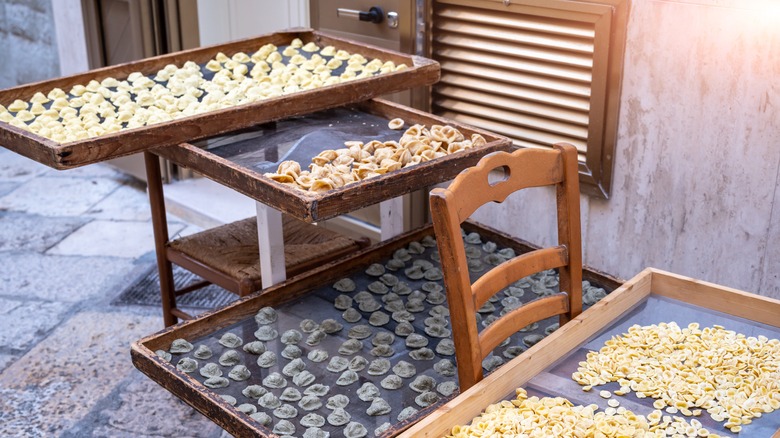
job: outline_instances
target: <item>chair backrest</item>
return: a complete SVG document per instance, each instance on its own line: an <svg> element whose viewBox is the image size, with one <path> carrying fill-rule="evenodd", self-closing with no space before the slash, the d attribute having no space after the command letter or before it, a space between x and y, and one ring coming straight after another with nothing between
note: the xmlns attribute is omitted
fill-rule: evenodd
<svg viewBox="0 0 780 438"><path fill-rule="evenodd" d="M482 360L495 348L508 337L529 324L559 314L561 325L578 315L582 306L582 263L577 149L569 144L559 143L552 150L522 149L511 153L499 152L484 156L477 165L462 172L446 189L438 188L432 191L430 197L431 212L439 250L450 311L457 363L460 391L464 391L482 379ZM489 202L501 203L513 192L526 188L556 185L558 236L558 245L529 252L506 261L489 271L472 284L470 280L466 254L460 226L478 207ZM494 294L527 275L558 267L560 278L560 293L535 300L506 313L478 334L476 311ZM503 179L494 182L491 171L503 172Z"/></svg>

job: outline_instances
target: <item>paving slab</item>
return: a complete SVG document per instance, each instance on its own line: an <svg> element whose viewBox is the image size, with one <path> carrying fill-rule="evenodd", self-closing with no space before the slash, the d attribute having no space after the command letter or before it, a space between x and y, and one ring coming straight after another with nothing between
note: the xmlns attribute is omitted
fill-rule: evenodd
<svg viewBox="0 0 780 438"><path fill-rule="evenodd" d="M17 188L20 184L21 183L15 182L0 182L0 197L4 196Z"/></svg>
<svg viewBox="0 0 780 438"><path fill-rule="evenodd" d="M43 176L34 179L23 184L15 190L0 198L0 209L25 212L49 216L76 216L82 214L121 185L121 181L114 180L109 178L67 178Z"/></svg>
<svg viewBox="0 0 780 438"><path fill-rule="evenodd" d="M4 354L0 354L0 372L7 367L14 361L18 359L18 355Z"/></svg>
<svg viewBox="0 0 780 438"><path fill-rule="evenodd" d="M118 188L102 200L87 210L85 215L99 219L109 219L131 221L147 221L151 219L151 215L148 197L144 189L135 184L124 184Z"/></svg>
<svg viewBox="0 0 780 438"><path fill-rule="evenodd" d="M63 433L62 437L81 437L89 435L93 437L207 437L219 438L223 432L221 428L138 371L134 371L129 379L128 384L109 396L104 402L98 403L92 415L88 416L71 429Z"/></svg>
<svg viewBox="0 0 780 438"><path fill-rule="evenodd" d="M124 181L130 181L135 179L115 168L103 163L96 163L72 169L62 170L51 169L45 176L61 177L97 178L95 177L118 179Z"/></svg>
<svg viewBox="0 0 780 438"><path fill-rule="evenodd" d="M0 212L0 251L28 251L43 252L56 244L77 229L91 220L85 217L52 217L14 212Z"/></svg>
<svg viewBox="0 0 780 438"><path fill-rule="evenodd" d="M52 169L37 162L25 157L2 148L0 148L3 152L0 162L0 181L6 181L24 182L51 171Z"/></svg>
<svg viewBox="0 0 780 438"><path fill-rule="evenodd" d="M107 295L114 296L127 286L127 277L136 267L131 259L108 257L86 257L47 255L23 252L1 252L0 257L0 296L16 296L51 301L75 302L97 298Z"/></svg>
<svg viewBox="0 0 780 438"><path fill-rule="evenodd" d="M68 303L45 301L23 301L0 298L0 347L5 350L20 351L26 350L42 339L63 320L68 311L72 307L72 303Z"/></svg>
<svg viewBox="0 0 780 438"><path fill-rule="evenodd" d="M47 254L58 255L105 256L136 258L154 250L154 240L152 224L147 222L95 220L85 225L74 232L48 251ZM183 228L183 225L169 224L169 232L173 235Z"/></svg>
<svg viewBox="0 0 780 438"><path fill-rule="evenodd" d="M159 318L154 317L104 312L83 312L72 317L26 354L0 373L0 436L57 436L63 431L70 429L95 408L98 402L109 394L134 371L129 356L129 347L131 342L157 330L159 326Z"/></svg>

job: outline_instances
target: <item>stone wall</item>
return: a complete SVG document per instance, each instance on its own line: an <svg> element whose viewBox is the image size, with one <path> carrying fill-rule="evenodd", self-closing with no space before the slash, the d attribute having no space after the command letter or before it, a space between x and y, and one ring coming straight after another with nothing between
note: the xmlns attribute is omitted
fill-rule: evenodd
<svg viewBox="0 0 780 438"><path fill-rule="evenodd" d="M59 62L52 9L52 0L0 0L0 89L59 76Z"/></svg>

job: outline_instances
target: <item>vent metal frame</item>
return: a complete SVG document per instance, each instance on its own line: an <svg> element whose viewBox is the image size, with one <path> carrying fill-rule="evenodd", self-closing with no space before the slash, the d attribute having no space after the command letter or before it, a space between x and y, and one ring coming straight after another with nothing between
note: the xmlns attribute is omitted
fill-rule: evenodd
<svg viewBox="0 0 780 438"><path fill-rule="evenodd" d="M429 32L427 55L441 63L443 81L433 86L431 94L431 110L435 113L512 137L517 147L551 147L554 142L568 140L562 136L558 139L555 132L572 132L571 136L583 139L577 146L580 151L579 169L581 192L588 195L609 199L616 148L624 56L630 0L428 0ZM483 10L487 16L505 13L508 20L535 17L555 23L563 21L586 26L592 34L592 49L573 47L563 49L578 57L587 56L587 62L581 65L588 73L573 79L565 88L551 90L550 95L573 96L588 103L559 119L549 113L556 111L566 114L567 109L548 106L546 113L536 111L535 106L542 108L531 100L515 99L507 94L484 92L483 100L478 101L480 88L469 89L445 83L446 74L461 75L471 84L481 83L482 90L492 81L499 88L502 83L515 90L532 93L546 92L538 84L547 80L545 74L528 74L510 70L502 71L500 46L525 51L531 46L512 40L511 29L495 26L495 33L486 32L474 41L474 47L462 50L483 57L484 63L475 62L474 56L460 63L455 57L440 56L446 51L453 52L452 46L441 42L441 36L466 40L468 27L487 29L491 27L490 22L445 23L440 11L449 9L478 15ZM491 127L491 121L474 114L481 107L473 102L488 102L494 106L495 116L504 120L510 117L518 119L517 126L539 126L535 135L545 141L523 141L505 130L512 124L498 121ZM501 71L501 77L480 77L480 67L485 67L484 72ZM506 56L506 63L526 62L523 56ZM550 54L559 56L562 48L554 47ZM447 103L448 109L435 104L436 100ZM485 50L486 45L495 44L495 49ZM439 30L441 26L448 26L453 31ZM543 50L543 45L531 49ZM517 36L518 41L528 36ZM459 70L465 64L471 67Z"/></svg>

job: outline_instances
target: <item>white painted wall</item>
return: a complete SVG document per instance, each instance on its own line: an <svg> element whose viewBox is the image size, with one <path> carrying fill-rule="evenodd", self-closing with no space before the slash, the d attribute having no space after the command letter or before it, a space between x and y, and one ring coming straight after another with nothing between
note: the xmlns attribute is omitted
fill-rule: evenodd
<svg viewBox="0 0 780 438"><path fill-rule="evenodd" d="M198 17L200 32L200 41L202 46L211 45L259 35L291 27L308 26L309 22L308 0L291 0L287 1L269 0L229 0L225 1L203 0L198 0Z"/></svg>
<svg viewBox="0 0 780 438"><path fill-rule="evenodd" d="M780 299L780 79L780 2L707 0L634 0L631 7L625 62L615 171L612 195L610 201L582 197L584 263L628 279L648 265ZM502 206L490 206L477 212L476 219L533 242L548 244L555 239L555 227L547 218L555 217L552 194L541 191L515 195Z"/></svg>

